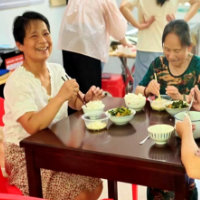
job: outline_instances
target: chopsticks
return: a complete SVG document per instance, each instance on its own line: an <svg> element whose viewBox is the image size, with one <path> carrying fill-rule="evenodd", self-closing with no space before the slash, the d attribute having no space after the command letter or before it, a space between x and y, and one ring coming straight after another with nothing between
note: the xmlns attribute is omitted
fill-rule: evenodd
<svg viewBox="0 0 200 200"><path fill-rule="evenodd" d="M159 82L157 80L157 76L155 72L154 74L156 82ZM161 99L160 93L159 91L158 99Z"/></svg>
<svg viewBox="0 0 200 200"><path fill-rule="evenodd" d="M87 106L85 102L81 96L80 96L79 92L77 92L77 96L80 100L85 106L86 108ZM67 80L70 80L69 76L66 74L65 74L66 79L64 78L63 76L61 77L64 82L66 81L67 78Z"/></svg>

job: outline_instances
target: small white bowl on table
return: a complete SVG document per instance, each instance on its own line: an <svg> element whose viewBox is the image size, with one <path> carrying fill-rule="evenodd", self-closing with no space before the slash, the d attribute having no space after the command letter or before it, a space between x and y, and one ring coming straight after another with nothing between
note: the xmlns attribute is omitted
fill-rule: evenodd
<svg viewBox="0 0 200 200"><path fill-rule="evenodd" d="M102 111L97 111L95 112L90 112L82 115L82 119L84 120L86 128L89 130L94 131L98 131L102 130L106 128L108 123L108 119L110 118L110 114L106 112Z"/></svg>
<svg viewBox="0 0 200 200"><path fill-rule="evenodd" d="M114 124L119 125L124 125L128 123L128 122L132 120L136 112L135 110L129 108L131 111L131 115L123 116L118 116L120 117L110 115L110 119ZM111 109L106 112L108 113L108 111L115 109L115 108Z"/></svg>
<svg viewBox="0 0 200 200"><path fill-rule="evenodd" d="M191 123L195 125L195 130L193 132L194 139L200 138L200 112L198 111L189 111L189 114L188 112L191 122ZM185 113L187 112L182 112L178 113L174 116L175 120L175 126L177 122L182 121L183 121L184 117L185 119ZM175 131L175 135L178 136L178 135Z"/></svg>
<svg viewBox="0 0 200 200"><path fill-rule="evenodd" d="M85 105L87 106L83 105L82 107L82 111L83 109L84 114L88 113L92 113L90 115L91 118L94 118L96 115L95 111L96 112L103 112L105 107L105 105L101 102L103 101L90 101L90 102Z"/></svg>
<svg viewBox="0 0 200 200"><path fill-rule="evenodd" d="M189 105L186 101L182 101L187 104L187 107L181 108L168 108L167 106L173 103L174 102L178 102L176 101L170 101L166 103L165 102L164 106L166 110L169 114L173 116L180 112L188 111L189 107Z"/></svg>
<svg viewBox="0 0 200 200"><path fill-rule="evenodd" d="M134 109L136 111L141 111L145 105L146 103L146 97L145 97L141 94L135 95L137 94L131 93L127 93L129 94L126 94L124 98L126 106L129 108Z"/></svg>
<svg viewBox="0 0 200 200"><path fill-rule="evenodd" d="M153 125L148 127L148 133L152 140L153 139L157 145L162 145L166 144L168 140L171 136L174 131L174 127L170 125L164 124L156 124L158 125Z"/></svg>
<svg viewBox="0 0 200 200"><path fill-rule="evenodd" d="M148 97L148 99L150 103L150 105L153 110L160 111L164 111L166 109L164 105L166 103L170 101L171 101L171 97L170 97L167 95L160 95L161 99L161 101L157 100L159 98L155 99L155 96L152 96Z"/></svg>

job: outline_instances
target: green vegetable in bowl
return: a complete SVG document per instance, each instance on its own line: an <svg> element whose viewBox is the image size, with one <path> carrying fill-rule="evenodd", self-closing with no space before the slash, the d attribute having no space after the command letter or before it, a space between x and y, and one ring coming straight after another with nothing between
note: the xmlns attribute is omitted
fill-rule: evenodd
<svg viewBox="0 0 200 200"><path fill-rule="evenodd" d="M173 108L171 109L179 108L183 108L188 107L188 104L184 102L181 100L177 101L175 101L171 104L167 105L167 108Z"/></svg>
<svg viewBox="0 0 200 200"><path fill-rule="evenodd" d="M122 106L123 107L116 108L108 111L109 114L111 114L111 116L122 117L123 116L127 116L132 114L130 109L128 108L126 108Z"/></svg>

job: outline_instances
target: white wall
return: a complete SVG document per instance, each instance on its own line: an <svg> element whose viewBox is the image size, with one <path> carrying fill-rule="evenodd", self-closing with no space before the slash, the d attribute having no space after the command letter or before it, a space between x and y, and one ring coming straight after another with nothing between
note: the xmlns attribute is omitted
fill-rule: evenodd
<svg viewBox="0 0 200 200"><path fill-rule="evenodd" d="M12 33L12 25L14 20L16 16L21 15L26 11L34 11L42 13L49 21L50 22L52 39L54 44L52 54L50 58L49 59L50 62L54 62L62 64L62 56L61 51L57 49L57 44L59 31L62 18L62 17L64 13L65 6L55 7L50 7L50 5L49 0L46 0L44 3L25 7L16 8L12 9L0 10L0 44L9 44L13 45L15 44Z"/></svg>

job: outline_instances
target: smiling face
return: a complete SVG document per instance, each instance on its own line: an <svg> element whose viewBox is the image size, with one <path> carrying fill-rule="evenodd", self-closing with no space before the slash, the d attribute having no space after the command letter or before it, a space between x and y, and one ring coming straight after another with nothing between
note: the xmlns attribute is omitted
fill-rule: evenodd
<svg viewBox="0 0 200 200"><path fill-rule="evenodd" d="M183 65L192 47L193 46L182 46L181 42L179 38L176 34L172 33L169 33L165 38L165 40L163 46L163 51L167 59L172 66L179 67Z"/></svg>
<svg viewBox="0 0 200 200"><path fill-rule="evenodd" d="M23 52L25 57L25 60L28 60L34 62L43 62L47 60L50 55L52 51L52 41L51 36L45 23L41 20L31 20L29 24L26 26L25 31L25 35L24 39L23 44L21 44L18 42L16 42L17 46L18 46L19 50Z"/></svg>

